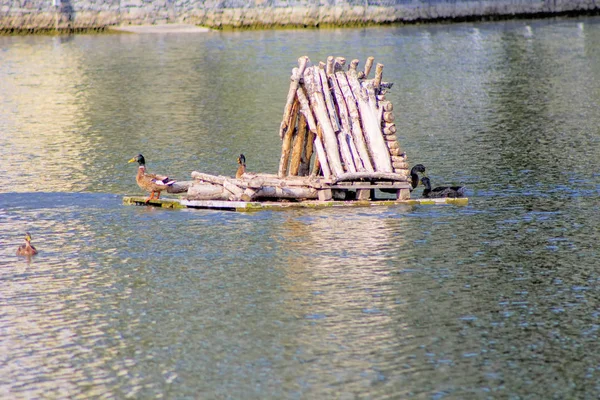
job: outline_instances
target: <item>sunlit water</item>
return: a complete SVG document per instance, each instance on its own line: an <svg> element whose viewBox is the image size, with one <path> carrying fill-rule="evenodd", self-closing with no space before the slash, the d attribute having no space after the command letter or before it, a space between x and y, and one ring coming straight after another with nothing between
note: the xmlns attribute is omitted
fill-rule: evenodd
<svg viewBox="0 0 600 400"><path fill-rule="evenodd" d="M600 393L600 280L598 251L600 134L600 19L579 19L358 29L155 35L80 35L69 37L0 37L0 396L4 398L413 398L596 398ZM187 180L192 170L233 176L239 152L246 154L250 171L276 172L281 144L277 134L293 66L302 54L317 62L331 55L364 60L370 55L385 65L384 80L395 82L391 93L401 144L412 164L424 163L434 184L467 184L469 206L426 206L240 213L191 210L177 211L121 205L122 195L139 193L128 159L142 151L151 170ZM27 230L41 253L30 260L14 255Z"/></svg>

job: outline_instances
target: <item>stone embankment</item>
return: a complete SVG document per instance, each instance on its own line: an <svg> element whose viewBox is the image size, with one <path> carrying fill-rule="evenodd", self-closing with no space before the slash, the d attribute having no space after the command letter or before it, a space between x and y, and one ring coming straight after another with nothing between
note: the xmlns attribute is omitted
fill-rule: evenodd
<svg viewBox="0 0 600 400"><path fill-rule="evenodd" d="M0 32L32 32L50 30L104 30L112 26L179 23L193 24L213 28L294 27L306 27L378 24L426 21L507 18L514 16L542 16L568 14L596 14L600 8L600 0L361 0L149 0L0 0Z"/></svg>

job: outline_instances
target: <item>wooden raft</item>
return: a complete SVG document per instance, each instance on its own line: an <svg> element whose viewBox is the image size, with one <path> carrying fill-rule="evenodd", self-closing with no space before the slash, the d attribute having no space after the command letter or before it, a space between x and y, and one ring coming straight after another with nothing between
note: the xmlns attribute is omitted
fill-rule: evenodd
<svg viewBox="0 0 600 400"><path fill-rule="evenodd" d="M125 197L125 204L143 204L171 208L207 208L237 210L276 209L294 207L319 207L363 205L418 204L466 204L468 199L410 199L410 174L406 156L397 141L392 102L386 100L386 93L393 85L382 81L383 64L376 64L373 78L368 78L375 62L373 56L367 59L363 68L359 70L359 60L352 60L346 68L346 58L329 56L326 61L313 65L307 56L298 58L298 66L292 69L291 81L279 131L282 147L277 174L244 173L237 178L212 175L196 171L191 172L193 181L180 183L170 189L169 193L185 193L181 199L168 199L146 202L143 198ZM395 199L377 199L377 190L394 195Z"/></svg>

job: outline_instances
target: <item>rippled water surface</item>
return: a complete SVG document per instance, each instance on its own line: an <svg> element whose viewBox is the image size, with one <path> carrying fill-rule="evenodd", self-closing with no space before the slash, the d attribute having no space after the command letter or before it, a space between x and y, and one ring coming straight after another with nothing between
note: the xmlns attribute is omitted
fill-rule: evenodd
<svg viewBox="0 0 600 400"><path fill-rule="evenodd" d="M59 37L0 37L0 395L4 398L403 398L597 398L600 394L600 281L598 248L600 161L600 18L333 30L273 31L151 35L120 34ZM317 62L331 55L364 60L370 55L385 65L383 79L395 83L387 98L393 101L399 140L411 163L424 163L434 184L467 184L469 206L416 206L244 213L191 210L175 211L121 205L123 195L141 193L134 182L136 168L126 160L142 151L150 169L187 181L192 170L233 176L239 152L246 154L250 171L276 172L281 144L277 134L293 66L302 54ZM30 260L14 256L26 230L41 253Z"/></svg>

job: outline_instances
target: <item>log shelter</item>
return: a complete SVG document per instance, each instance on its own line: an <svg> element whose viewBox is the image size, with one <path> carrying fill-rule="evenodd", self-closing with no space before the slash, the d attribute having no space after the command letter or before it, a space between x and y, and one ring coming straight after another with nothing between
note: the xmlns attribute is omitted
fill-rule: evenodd
<svg viewBox="0 0 600 400"><path fill-rule="evenodd" d="M374 65L374 57L368 57L363 68L359 70L359 60L352 60L347 67L345 57L328 57L326 61L314 65L306 55L298 59L298 66L292 69L291 81L279 131L282 147L280 160L277 174L259 174L245 173L236 179L223 176L214 176L196 171L192 172L193 182L187 191L187 200L215 200L246 201L275 200L298 201L318 199L322 201L339 200L374 200L375 189L395 194L398 201L410 198L409 172L406 157L397 142L392 103L386 99L386 93L393 85L382 80L383 64L375 64L373 77L369 77Z"/></svg>

